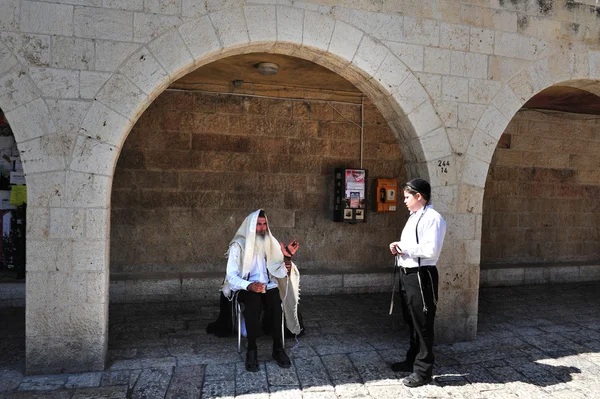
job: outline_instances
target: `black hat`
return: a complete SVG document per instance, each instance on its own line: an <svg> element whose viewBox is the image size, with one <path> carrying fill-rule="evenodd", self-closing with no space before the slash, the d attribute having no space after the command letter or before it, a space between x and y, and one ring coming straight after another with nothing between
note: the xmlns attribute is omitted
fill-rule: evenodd
<svg viewBox="0 0 600 399"><path fill-rule="evenodd" d="M417 192L421 194L428 203L431 196L431 187L429 183L423 179L417 178L411 180L404 184L404 187Z"/></svg>

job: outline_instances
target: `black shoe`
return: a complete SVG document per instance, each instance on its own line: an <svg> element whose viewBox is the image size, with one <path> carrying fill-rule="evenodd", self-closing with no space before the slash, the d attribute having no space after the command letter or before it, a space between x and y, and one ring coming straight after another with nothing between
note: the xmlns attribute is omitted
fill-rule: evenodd
<svg viewBox="0 0 600 399"><path fill-rule="evenodd" d="M428 384L433 381L431 376L427 377L424 377L420 375L413 372L412 374L411 374L403 380L403 384L408 387L412 387L410 388L422 386Z"/></svg>
<svg viewBox="0 0 600 399"><path fill-rule="evenodd" d="M259 371L259 364L257 358L257 351L256 349L252 349L247 351L245 366L246 370L250 372L255 372Z"/></svg>
<svg viewBox="0 0 600 399"><path fill-rule="evenodd" d="M401 362L393 363L391 366L392 371L397 372L413 372L413 364L410 363L406 361Z"/></svg>
<svg viewBox="0 0 600 399"><path fill-rule="evenodd" d="M273 359L277 362L278 366L282 368L290 368L291 366L291 362L284 349L282 348L276 348L278 349L273 349L272 355Z"/></svg>

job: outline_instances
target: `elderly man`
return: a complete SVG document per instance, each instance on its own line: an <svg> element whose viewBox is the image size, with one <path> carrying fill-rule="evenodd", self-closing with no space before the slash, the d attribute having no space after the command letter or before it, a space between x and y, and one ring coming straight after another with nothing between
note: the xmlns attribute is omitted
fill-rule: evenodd
<svg viewBox="0 0 600 399"><path fill-rule="evenodd" d="M243 315L245 319L248 343L245 366L248 371L255 372L259 370L256 340L261 331L260 319L261 313L264 307L267 319L271 321L271 332L273 340L272 357L281 368L288 368L292 365L283 347L281 333L282 302L286 325L291 332L297 334L301 332L297 314L299 287L299 272L291 258L299 248L298 242L294 240L285 247L274 238L270 231L265 213L258 209L246 218L236 233L229 246L226 280L222 290L225 295L230 296L232 291L237 292L239 302L244 304Z"/></svg>
<svg viewBox="0 0 600 399"><path fill-rule="evenodd" d="M390 243L390 251L396 256L397 264L400 268L400 290L402 295L403 317L410 329L410 345L404 361L392 364L392 371L413 372L402 381L407 387L417 387L431 382L434 359L433 349L434 333L434 322L437 305L438 291L438 272L436 266L443 244L446 228L446 223L440 214L430 205L431 191L430 183L422 179L414 179L404 184L404 202L411 214L404 227L399 241Z"/></svg>

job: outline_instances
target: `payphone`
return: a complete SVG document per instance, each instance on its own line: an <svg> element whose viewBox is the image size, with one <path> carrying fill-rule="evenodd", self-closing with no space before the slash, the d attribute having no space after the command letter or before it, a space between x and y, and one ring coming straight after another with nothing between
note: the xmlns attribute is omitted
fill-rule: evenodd
<svg viewBox="0 0 600 399"><path fill-rule="evenodd" d="M377 195L377 212L381 212L396 211L397 207L397 179L377 179L376 193Z"/></svg>

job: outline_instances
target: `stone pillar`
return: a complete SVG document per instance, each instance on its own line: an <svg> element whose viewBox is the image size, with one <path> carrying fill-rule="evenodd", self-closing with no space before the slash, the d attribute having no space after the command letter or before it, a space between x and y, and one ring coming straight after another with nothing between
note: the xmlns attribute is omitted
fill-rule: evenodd
<svg viewBox="0 0 600 399"><path fill-rule="evenodd" d="M451 186L433 187L434 206L442 213L447 223L447 231L443 249L438 266L440 275L439 296L439 303L436 328L436 334L437 342L441 343L471 340L476 338L478 313L479 271L481 241L482 204L484 187L462 184L458 186Z"/></svg>
<svg viewBox="0 0 600 399"><path fill-rule="evenodd" d="M436 330L438 343L442 343L471 340L476 338L478 306L480 235L481 216L470 214L444 214L447 224L447 231L444 246L438 267L440 275L439 298L439 304Z"/></svg>
<svg viewBox="0 0 600 399"><path fill-rule="evenodd" d="M108 177L76 172L53 172L32 175L28 180L30 202L28 206L26 303L26 369L28 374L104 370L108 339L108 297L109 275L108 265L109 235L109 215L107 195L110 182Z"/></svg>

